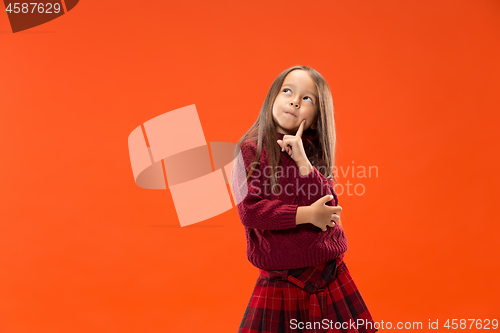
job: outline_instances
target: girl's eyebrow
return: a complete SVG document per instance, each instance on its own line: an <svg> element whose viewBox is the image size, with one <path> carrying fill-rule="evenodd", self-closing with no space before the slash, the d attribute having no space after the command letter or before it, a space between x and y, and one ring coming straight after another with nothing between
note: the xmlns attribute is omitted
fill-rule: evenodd
<svg viewBox="0 0 500 333"><path fill-rule="evenodd" d="M317 99L318 99L317 95L310 91L305 91L308 93L312 95ZM295 87L295 85L290 83L285 83L287 84L283 84L283 86L286 86Z"/></svg>

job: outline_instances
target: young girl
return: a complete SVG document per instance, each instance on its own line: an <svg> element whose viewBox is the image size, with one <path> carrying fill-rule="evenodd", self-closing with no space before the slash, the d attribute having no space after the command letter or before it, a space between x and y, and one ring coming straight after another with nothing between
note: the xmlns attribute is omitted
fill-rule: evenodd
<svg viewBox="0 0 500 333"><path fill-rule="evenodd" d="M327 83L317 71L307 66L294 66L281 73L274 81L264 102L257 120L239 141L237 146L231 184L237 205L238 213L246 232L248 260L259 269L260 274L239 328L239 333L318 332L377 332L373 320L343 260L347 247L347 241L338 215L341 211L331 180L336 181L331 171L334 164L335 132L332 97Z"/></svg>

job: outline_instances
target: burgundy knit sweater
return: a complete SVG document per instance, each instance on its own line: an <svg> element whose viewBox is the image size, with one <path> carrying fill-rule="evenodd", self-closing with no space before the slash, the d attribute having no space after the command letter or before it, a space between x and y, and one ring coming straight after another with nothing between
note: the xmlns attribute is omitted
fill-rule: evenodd
<svg viewBox="0 0 500 333"><path fill-rule="evenodd" d="M245 230L247 242L247 258L255 267L266 270L278 270L300 268L315 265L336 258L347 251L347 241L343 228L337 224L333 227L329 227L324 231L310 223L296 225L296 215L298 206L308 206L327 194L332 194L335 198L325 204L338 206L338 199L331 182L313 166L313 171L306 175L302 176L296 163L285 151L281 152L278 173L281 169L277 196L271 193L267 150L265 139L259 161L254 164L255 168L251 176L243 187L239 187L244 181L256 154L256 142L244 142L241 147L241 155L234 163L232 187L236 197L238 214ZM312 137L304 132L302 137L303 141ZM282 139L285 134L277 133L278 139ZM246 169L241 168L243 161ZM244 189L239 191L235 188Z"/></svg>

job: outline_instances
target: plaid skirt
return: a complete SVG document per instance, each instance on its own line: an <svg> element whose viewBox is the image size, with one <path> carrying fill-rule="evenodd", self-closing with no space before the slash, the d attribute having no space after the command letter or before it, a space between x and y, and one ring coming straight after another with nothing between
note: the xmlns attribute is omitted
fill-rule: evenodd
<svg viewBox="0 0 500 333"><path fill-rule="evenodd" d="M239 328L238 333L280 333L299 332L303 333L330 332L366 333L377 332L372 317L343 260L343 256L318 265L299 269L266 271L261 269L259 277Z"/></svg>

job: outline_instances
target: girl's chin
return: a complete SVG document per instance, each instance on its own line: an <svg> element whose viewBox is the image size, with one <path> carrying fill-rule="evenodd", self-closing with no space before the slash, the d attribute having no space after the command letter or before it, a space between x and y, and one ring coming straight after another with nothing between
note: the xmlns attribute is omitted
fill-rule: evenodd
<svg viewBox="0 0 500 333"><path fill-rule="evenodd" d="M294 133L293 129L291 130L283 129L285 130L281 130L282 134L289 135L293 135L297 132L295 131Z"/></svg>

